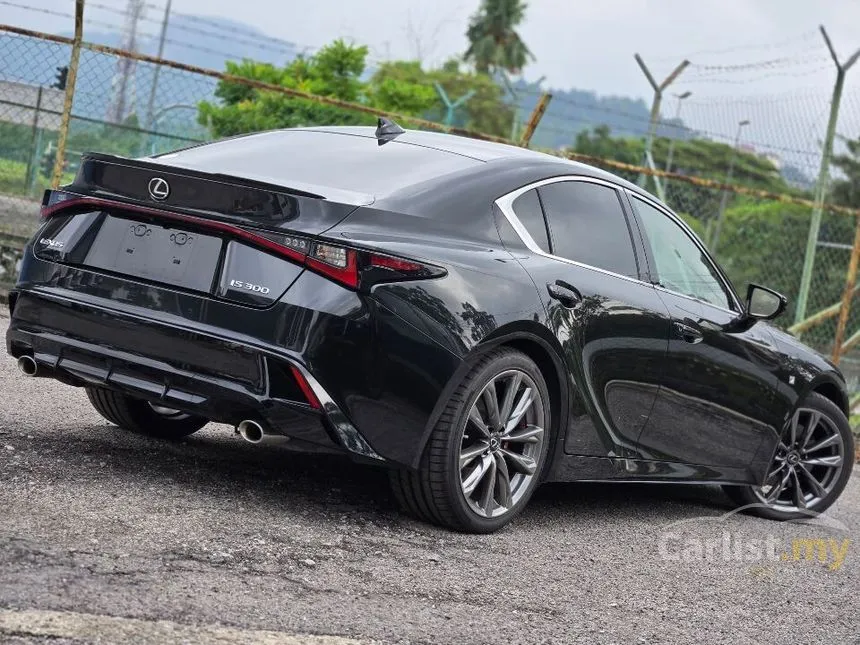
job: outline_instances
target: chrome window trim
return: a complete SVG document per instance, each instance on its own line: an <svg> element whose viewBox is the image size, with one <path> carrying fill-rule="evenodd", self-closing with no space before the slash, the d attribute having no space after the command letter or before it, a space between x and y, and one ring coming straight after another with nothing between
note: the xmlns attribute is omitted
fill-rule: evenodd
<svg viewBox="0 0 860 645"><path fill-rule="evenodd" d="M679 217L660 203L646 196L625 188L627 195L629 199L638 199L650 205L668 217L672 221L680 226L687 236L702 253L707 260L716 271L717 280L721 284L738 310L729 309L667 288L656 284L656 288L665 292L702 303L708 306L737 315L741 313L744 309L733 287L723 279L722 271L713 259L708 251L687 224ZM645 235L647 239L647 231Z"/></svg>
<svg viewBox="0 0 860 645"><path fill-rule="evenodd" d="M534 182L504 195L495 200L495 204L506 218L527 248L533 253L540 256L594 271L631 282L646 285L652 288L656 287L652 283L587 264L572 260L543 251L537 244L516 215L513 209L513 202L519 197L532 189L551 184L563 182L581 182L597 184L608 187L617 191L623 187L601 179L584 176L572 175L563 175Z"/></svg>

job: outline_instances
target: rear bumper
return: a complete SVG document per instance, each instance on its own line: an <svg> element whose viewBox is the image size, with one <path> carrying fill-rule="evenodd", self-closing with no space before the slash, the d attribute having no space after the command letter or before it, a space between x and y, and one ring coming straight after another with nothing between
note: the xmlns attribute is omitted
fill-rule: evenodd
<svg viewBox="0 0 860 645"><path fill-rule="evenodd" d="M29 246L25 249L7 339L7 350L14 356L32 353L61 380L78 385L94 383L228 424L252 417L266 422L270 429L359 457L398 466L414 466L420 457L441 396L463 362L463 357L440 345L438 323L416 313L410 322L371 295L348 290L313 272L304 271L270 308L254 308L139 280L39 259ZM322 405L318 411L279 374L290 373L290 365L299 368Z"/></svg>
<svg viewBox="0 0 860 645"><path fill-rule="evenodd" d="M270 431L298 441L306 448L347 453L363 460L384 461L352 424L348 417L319 382L296 357L264 350L201 332L178 329L126 314L103 310L55 295L16 292L14 313L6 337L7 352L14 358L29 354L38 363L40 374L77 386L96 385L231 425L248 418L260 421ZM290 365L299 370L321 405L318 410L303 401L285 397L295 393L300 398L300 391L275 382L288 374ZM86 329L87 339L76 337L72 331Z"/></svg>

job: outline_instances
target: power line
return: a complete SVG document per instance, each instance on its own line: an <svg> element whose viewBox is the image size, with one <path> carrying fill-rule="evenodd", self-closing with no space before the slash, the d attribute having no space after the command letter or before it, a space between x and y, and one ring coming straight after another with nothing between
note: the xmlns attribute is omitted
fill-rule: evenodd
<svg viewBox="0 0 860 645"><path fill-rule="evenodd" d="M178 40L171 38L165 38L164 42L174 46L193 51L197 51L224 57L229 60L240 60L248 57L248 53L240 54L222 49L215 49L201 45L194 45L183 40ZM6 6L49 15L74 20L74 15L70 13L37 7L33 7L8 0L0 0L0 6ZM118 32L122 30L122 25L92 18L87 18L85 22L87 26L99 27ZM158 38L158 33L140 30L137 31L138 36L154 40ZM232 42L248 42L252 45L266 49L273 49L270 47L264 47L249 41L241 41L231 37ZM368 56L364 60L370 64L378 64L383 62ZM160 21L143 17L144 21L161 23ZM218 38L224 39L226 35L213 35ZM297 50L293 50L289 53L295 54ZM286 50L278 50L282 53L286 53Z"/></svg>
<svg viewBox="0 0 860 645"><path fill-rule="evenodd" d="M228 59L237 60L248 58L247 54L239 54L221 49L215 49L200 45L191 44L181 40L166 38L165 42L171 45L185 49L223 56ZM299 50L298 44L267 37L266 38L291 45L294 49L278 48L261 44L253 41L238 39L225 30L223 34L207 32L210 37L223 39L229 35L231 42L246 44L259 49L273 50L279 53L289 53L295 55ZM37 7L33 7L8 0L0 0L0 6L7 6L25 10L73 20L75 16L70 13ZM99 27L116 31L120 31L123 27L117 24L87 17L85 21L86 25ZM158 34L138 29L137 34L142 37L152 39L158 39ZM90 2L89 6L105 9L114 13L125 13L108 6ZM203 31L175 24L170 25L171 29L199 32ZM366 62L372 64L381 64L382 60L367 56ZM152 22L160 24L160 20L144 17L140 21ZM309 45L300 51L308 51ZM314 53L321 48L313 48Z"/></svg>
<svg viewBox="0 0 860 645"><path fill-rule="evenodd" d="M221 39L229 34L231 42L250 45L256 48L285 53L295 54L296 52L308 50L309 46L301 46L295 43L259 34L253 34L253 39L236 38L236 35L222 25L215 27L216 31L200 29L172 21L169 28L175 30ZM90 1L87 6L118 14L124 13L115 7ZM161 24L161 19L142 16L141 21L150 23ZM173 12L173 16L185 19L194 18L188 14ZM277 45L268 45L260 40L277 43ZM146 4L145 7L158 8L157 5Z"/></svg>

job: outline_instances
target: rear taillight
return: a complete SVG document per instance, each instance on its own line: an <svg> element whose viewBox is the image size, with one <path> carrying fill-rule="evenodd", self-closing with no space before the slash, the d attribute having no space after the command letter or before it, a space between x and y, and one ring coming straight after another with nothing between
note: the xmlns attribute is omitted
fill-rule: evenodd
<svg viewBox="0 0 860 645"><path fill-rule="evenodd" d="M267 231L251 230L221 221L94 197L83 196L56 190L46 190L42 199L41 218L46 219L59 212L79 206L88 206L96 208L116 208L123 211L137 213L154 219L179 221L206 229L220 231L252 243L268 251L286 258L349 288L365 290L380 283L443 277L447 271L436 266L398 257L314 241L304 237Z"/></svg>
<svg viewBox="0 0 860 645"><path fill-rule="evenodd" d="M360 274L358 269L357 254L356 250L317 243L312 246L311 252L305 260L305 264L310 268L340 283L353 288L358 288L360 281Z"/></svg>
<svg viewBox="0 0 860 645"><path fill-rule="evenodd" d="M42 201L40 211L40 219L47 219L57 211L72 207L76 205L89 203L89 199L81 196L56 190L45 190Z"/></svg>
<svg viewBox="0 0 860 645"><path fill-rule="evenodd" d="M309 268L335 281L352 288L368 289L372 286L379 283L432 278L444 276L446 272L442 268L407 259L359 250L319 243L315 243L305 262Z"/></svg>

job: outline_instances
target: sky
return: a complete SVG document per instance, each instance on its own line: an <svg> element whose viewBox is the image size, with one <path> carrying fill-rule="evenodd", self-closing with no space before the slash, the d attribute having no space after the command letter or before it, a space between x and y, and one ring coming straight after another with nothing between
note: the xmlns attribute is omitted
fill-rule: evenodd
<svg viewBox="0 0 860 645"><path fill-rule="evenodd" d="M650 103L652 91L632 55L640 53L659 82L685 57L692 63L669 89L664 114L672 117L677 104L671 94L692 91L693 95L683 103L684 119L696 127L729 135L740 120L750 119L749 133L752 139L772 141L777 149L814 147L823 136L835 69L817 27L825 24L836 50L843 60L860 47L860 0L530 0L520 34L535 56L523 73L528 81L544 77L544 86L592 90L599 94L641 97ZM419 57L431 65L466 50L465 27L481 0L173 0L174 12L222 17L247 23L269 35L314 48L341 37L369 45L372 59ZM860 63L848 75L839 132L852 137L860 135ZM68 32L68 19L0 5L1 22ZM14 0L51 11L73 12L74 0ZM88 0L121 8L126 0ZM157 17L159 10L149 5L147 17ZM95 5L88 15L99 15Z"/></svg>

